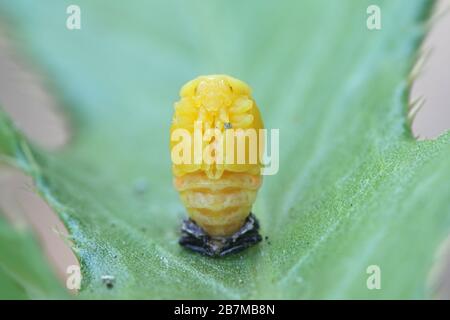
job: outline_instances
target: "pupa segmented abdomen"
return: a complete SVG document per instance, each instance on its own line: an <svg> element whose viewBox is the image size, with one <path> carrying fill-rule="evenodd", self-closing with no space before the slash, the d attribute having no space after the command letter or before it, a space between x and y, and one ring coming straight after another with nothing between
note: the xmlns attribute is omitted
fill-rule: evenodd
<svg viewBox="0 0 450 320"><path fill-rule="evenodd" d="M179 191L181 199L192 219L212 236L227 236L233 233L242 226L249 214L252 206L256 198L257 192L262 182L261 176L244 173L225 172L220 179L214 180L210 179L203 173L191 173L174 179L175 188Z"/></svg>
<svg viewBox="0 0 450 320"><path fill-rule="evenodd" d="M262 182L261 171L261 163L257 161L250 161L252 155L258 155L263 148L258 133L264 126L257 106L251 95L250 87L240 80L224 75L201 76L190 81L181 88L179 100L174 105L175 112L172 120L171 135L181 129L184 135L189 136L188 142L194 142L194 148L190 145L183 152L183 159L188 161L173 163L174 184L191 219L208 235L214 237L228 237L234 234L242 227L249 216L259 188ZM238 144L229 149L225 148L222 159L216 152L213 163L195 162L196 124L201 124L200 129L196 132L203 134L212 129L217 130L223 135L236 132L233 130L247 130L254 134L257 150L249 148L250 142L238 150ZM247 158L245 162L224 162L231 150L235 150L238 157L239 153ZM201 139L199 145L203 148L202 143L207 145L221 141L210 138L206 141ZM179 140L171 138L171 150L178 150ZM236 138L232 136L223 141L228 142Z"/></svg>

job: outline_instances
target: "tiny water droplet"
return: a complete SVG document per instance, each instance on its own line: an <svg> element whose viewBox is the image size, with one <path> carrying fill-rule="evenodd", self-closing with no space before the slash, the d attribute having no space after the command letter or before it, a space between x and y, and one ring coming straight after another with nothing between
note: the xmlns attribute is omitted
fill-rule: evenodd
<svg viewBox="0 0 450 320"><path fill-rule="evenodd" d="M161 256L160 259L165 266L167 267L169 264L169 262L167 258L163 256Z"/></svg>
<svg viewBox="0 0 450 320"><path fill-rule="evenodd" d="M301 284L303 282L303 278L301 277L296 277L295 280L296 283Z"/></svg>
<svg viewBox="0 0 450 320"><path fill-rule="evenodd" d="M149 185L149 183L147 179L145 178L139 178L135 180L133 184L133 191L137 194L142 194L148 191Z"/></svg>

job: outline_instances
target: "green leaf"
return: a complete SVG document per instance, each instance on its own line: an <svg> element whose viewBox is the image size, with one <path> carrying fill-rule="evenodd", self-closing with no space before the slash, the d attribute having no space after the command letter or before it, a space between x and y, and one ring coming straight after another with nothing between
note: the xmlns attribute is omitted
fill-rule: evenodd
<svg viewBox="0 0 450 320"><path fill-rule="evenodd" d="M48 299L63 298L67 295L54 274L44 257L38 244L33 236L28 230L16 228L10 225L0 216L0 299Z"/></svg>
<svg viewBox="0 0 450 320"><path fill-rule="evenodd" d="M67 1L51 2L14 1L1 4L0 11L8 20L13 39L48 79L72 121L74 139L60 152L45 152L29 145L4 118L0 119L0 143L9 161L16 162L35 179L39 191L65 222L72 236L84 275L80 296L86 298L430 298L426 280L437 247L450 230L449 178L450 134L433 141L417 142L412 138L407 120L409 75L425 32L433 1L420 0L362 1L172 1L120 2L102 1L77 1L81 9L82 29L69 31L65 27ZM240 254L220 259L211 259L185 251L177 243L179 226L185 212L171 183L171 166L168 147L172 105L182 84L199 74L227 73L251 84L267 128L280 128L280 169L277 175L266 177L254 208L262 227L262 233L270 239ZM366 9L371 4L379 4L382 14L382 29L377 31L366 29ZM378 265L381 270L381 290L367 290L368 265ZM115 286L109 290L100 279L104 275L115 276Z"/></svg>

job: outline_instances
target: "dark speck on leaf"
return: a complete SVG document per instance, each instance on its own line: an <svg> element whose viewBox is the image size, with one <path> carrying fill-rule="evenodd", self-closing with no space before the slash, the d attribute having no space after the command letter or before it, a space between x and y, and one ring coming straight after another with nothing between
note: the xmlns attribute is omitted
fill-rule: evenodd
<svg viewBox="0 0 450 320"><path fill-rule="evenodd" d="M103 275L101 278L101 279L103 283L108 289L112 289L114 286L115 281L115 277L111 275Z"/></svg>

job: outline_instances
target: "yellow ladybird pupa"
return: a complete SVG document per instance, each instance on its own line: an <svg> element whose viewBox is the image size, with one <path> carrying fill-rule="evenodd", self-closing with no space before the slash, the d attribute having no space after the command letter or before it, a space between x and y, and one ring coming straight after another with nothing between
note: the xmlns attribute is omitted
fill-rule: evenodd
<svg viewBox="0 0 450 320"><path fill-rule="evenodd" d="M237 241L239 250L259 241L258 226L256 219L250 215L258 190L262 184L261 165L259 158L263 145L259 135L259 130L264 128L258 107L252 97L250 87L244 82L226 75L210 75L199 77L186 83L180 90L180 100L175 103L171 131L172 169L174 177L174 185L191 219L183 227L184 241L179 242L192 249L212 255L233 251L233 245L228 240L231 236L235 240L240 237L242 241ZM222 245L214 251L210 243L202 243L205 238L210 239L220 240ZM189 146L179 146L182 137ZM176 155L180 157L181 161L173 161ZM211 251L206 253L204 247Z"/></svg>

